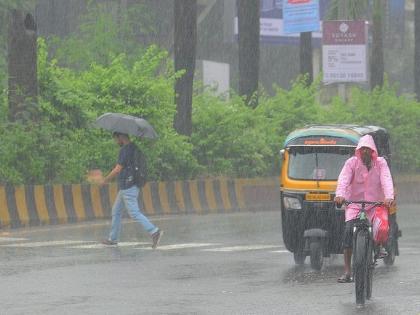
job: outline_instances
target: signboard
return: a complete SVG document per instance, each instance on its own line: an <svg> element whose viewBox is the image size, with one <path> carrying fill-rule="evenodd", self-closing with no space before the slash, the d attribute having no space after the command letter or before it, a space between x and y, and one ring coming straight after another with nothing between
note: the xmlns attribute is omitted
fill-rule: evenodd
<svg viewBox="0 0 420 315"><path fill-rule="evenodd" d="M306 146L304 145L311 146L356 146L356 143L355 143L348 139L340 137L324 136L310 136L306 137L301 137L294 139L287 144L287 146Z"/></svg>
<svg viewBox="0 0 420 315"><path fill-rule="evenodd" d="M367 75L367 25L365 21L325 21L323 24L323 35L322 40L323 80L325 83L344 82L365 82L368 80Z"/></svg>
<svg viewBox="0 0 420 315"><path fill-rule="evenodd" d="M331 195L328 193L321 193L311 192L305 194L305 200L310 201L330 201L331 199ZM317 177L313 179L325 179L325 170L322 171L324 171L323 178L319 178Z"/></svg>
<svg viewBox="0 0 420 315"><path fill-rule="evenodd" d="M283 11L284 33L289 33L312 32L319 31L320 29L319 0L283 0Z"/></svg>
<svg viewBox="0 0 420 315"><path fill-rule="evenodd" d="M202 69L202 79L204 86L207 86L213 89L214 92L218 95L228 96L228 94L230 87L230 64L206 60L202 60L201 71Z"/></svg>
<svg viewBox="0 0 420 315"><path fill-rule="evenodd" d="M287 45L299 45L299 40L300 34L297 30L295 33L285 33L283 0L260 0L260 41L264 43ZM322 33L319 31L321 23L319 19L323 17L327 11L328 5L330 0L315 0L318 4L318 12L317 31L312 32L312 41L314 46L321 46ZM238 18L235 14L234 23L234 34L237 39L238 33ZM292 2L306 1L313 2L313 0L288 0Z"/></svg>

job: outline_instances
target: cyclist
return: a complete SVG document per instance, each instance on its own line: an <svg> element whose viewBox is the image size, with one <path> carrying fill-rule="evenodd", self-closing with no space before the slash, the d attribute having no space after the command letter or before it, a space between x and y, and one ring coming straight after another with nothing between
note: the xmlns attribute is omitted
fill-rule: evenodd
<svg viewBox="0 0 420 315"><path fill-rule="evenodd" d="M392 177L386 160L382 157L378 157L377 148L371 135L366 135L361 137L356 148L355 155L347 160L344 165L339 176L337 184L335 202L340 205L346 200L384 201L387 207L392 206L394 193ZM361 206L360 204L349 204L345 210L345 229L343 239L344 269L344 273L337 281L341 283L352 282L351 269L352 244L353 240L353 227ZM371 221L374 213L374 209L368 209L367 214ZM382 256L387 254L381 251Z"/></svg>

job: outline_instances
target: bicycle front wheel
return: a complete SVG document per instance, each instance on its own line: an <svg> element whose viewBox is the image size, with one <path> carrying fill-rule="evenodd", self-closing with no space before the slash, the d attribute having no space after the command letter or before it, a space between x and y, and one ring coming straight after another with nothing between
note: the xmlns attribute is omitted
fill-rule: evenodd
<svg viewBox="0 0 420 315"><path fill-rule="evenodd" d="M374 267L373 248L373 243L371 238L370 237L368 243L367 262L367 271L366 290L366 298L369 299L371 298L372 294L373 274Z"/></svg>
<svg viewBox="0 0 420 315"><path fill-rule="evenodd" d="M357 232L356 231L354 242L353 265L354 271L354 276L356 299L356 304L364 304L367 292L368 282L368 258L369 238L368 231L362 230Z"/></svg>

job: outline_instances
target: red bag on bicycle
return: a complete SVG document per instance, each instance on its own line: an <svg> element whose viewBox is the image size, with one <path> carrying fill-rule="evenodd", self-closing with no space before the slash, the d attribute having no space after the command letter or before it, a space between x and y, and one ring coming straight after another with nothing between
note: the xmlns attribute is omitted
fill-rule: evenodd
<svg viewBox="0 0 420 315"><path fill-rule="evenodd" d="M388 238L389 227L388 218L388 209L384 206L379 206L377 207L376 207L374 215L372 219L373 235L374 240L376 244L380 244L383 245L387 242Z"/></svg>

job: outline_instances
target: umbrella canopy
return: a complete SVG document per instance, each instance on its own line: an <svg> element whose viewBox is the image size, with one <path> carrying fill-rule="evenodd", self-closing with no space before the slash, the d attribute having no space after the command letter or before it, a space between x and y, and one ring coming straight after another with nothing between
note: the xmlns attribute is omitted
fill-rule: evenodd
<svg viewBox="0 0 420 315"><path fill-rule="evenodd" d="M95 125L104 129L114 132L118 132L140 137L148 138L153 139L159 137L151 125L144 119L129 115L118 113L105 113L96 119Z"/></svg>

